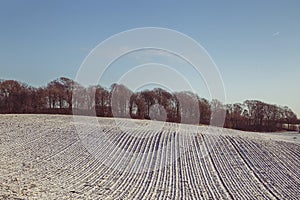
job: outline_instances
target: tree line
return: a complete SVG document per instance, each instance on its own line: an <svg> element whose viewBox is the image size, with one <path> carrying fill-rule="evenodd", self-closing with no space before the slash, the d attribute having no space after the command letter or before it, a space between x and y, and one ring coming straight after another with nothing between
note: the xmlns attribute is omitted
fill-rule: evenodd
<svg viewBox="0 0 300 200"><path fill-rule="evenodd" d="M135 92L133 92L124 85L114 84L108 89L98 85L94 86L84 87L69 78L62 77L48 83L45 87L32 87L24 83L13 80L0 80L0 113L62 114L96 115L102 117L122 117L138 119L151 119L171 122L209 125L212 118L217 117L213 113L223 112L225 117L224 127L250 131L275 131L285 129L295 129L295 125L300 123L300 121L292 110L286 106L281 106L270 104L257 100L247 100L242 103L224 104L215 99L210 101L191 92L185 91L172 93L160 88Z"/></svg>

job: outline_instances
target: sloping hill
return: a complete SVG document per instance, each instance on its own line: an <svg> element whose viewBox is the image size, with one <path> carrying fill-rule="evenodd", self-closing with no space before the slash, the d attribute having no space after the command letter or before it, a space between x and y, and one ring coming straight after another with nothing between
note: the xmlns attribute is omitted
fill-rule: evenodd
<svg viewBox="0 0 300 200"><path fill-rule="evenodd" d="M120 119L112 119L85 117L78 117L74 120L72 116L41 115L0 115L0 199L7 199L17 198L22 199L296 199L300 197L300 149L299 138L296 134L291 136L252 133L216 128L168 123Z"/></svg>

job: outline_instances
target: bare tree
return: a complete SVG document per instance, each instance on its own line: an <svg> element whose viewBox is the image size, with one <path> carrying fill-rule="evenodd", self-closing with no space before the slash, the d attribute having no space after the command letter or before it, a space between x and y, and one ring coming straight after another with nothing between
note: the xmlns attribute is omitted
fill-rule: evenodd
<svg viewBox="0 0 300 200"><path fill-rule="evenodd" d="M23 112L23 110L25 106L25 101L24 103L26 91L26 86L17 81L13 80L8 80L6 81L1 82L0 87L0 92L4 103L3 104L3 111L1 112L10 113L14 113Z"/></svg>
<svg viewBox="0 0 300 200"><path fill-rule="evenodd" d="M242 104L238 103L223 105L220 101L216 100L209 101L199 97L195 94L191 92L178 92L172 93L160 88L133 93L125 85L113 84L109 91L99 85L95 86L84 87L69 78L61 77L50 82L44 87L35 88L14 80L0 80L0 113L48 113L71 114L92 115L111 117L123 117L145 119L152 119L197 124L209 124L211 121L216 122L222 120L226 112L225 127L253 131L273 131L282 129L286 124L286 128L290 130L297 130L296 126L300 121L295 113L290 108L266 103L258 100L247 100Z"/></svg>
<svg viewBox="0 0 300 200"><path fill-rule="evenodd" d="M133 92L129 90L126 86L117 84L113 84L111 87L111 91L110 95L111 99L111 107L113 116L115 117L130 118L130 97L132 96Z"/></svg>
<svg viewBox="0 0 300 200"><path fill-rule="evenodd" d="M110 111L110 103L111 105L110 99L110 95L109 91L102 87L98 85L97 87L96 85L95 98L95 103L97 116L111 116Z"/></svg>
<svg viewBox="0 0 300 200"><path fill-rule="evenodd" d="M204 98L200 98L198 99L199 107L200 117L199 124L204 124L209 125L211 117L211 112L210 105L209 101Z"/></svg>
<svg viewBox="0 0 300 200"><path fill-rule="evenodd" d="M175 93L175 95L179 102L179 108L181 120L182 123L193 124L199 124L200 116L199 106L198 99L199 99L198 96L191 92L177 92L179 93Z"/></svg>

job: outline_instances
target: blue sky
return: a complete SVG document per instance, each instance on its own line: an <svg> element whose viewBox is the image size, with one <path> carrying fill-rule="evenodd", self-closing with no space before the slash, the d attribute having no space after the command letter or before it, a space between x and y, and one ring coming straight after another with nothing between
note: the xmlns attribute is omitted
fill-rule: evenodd
<svg viewBox="0 0 300 200"><path fill-rule="evenodd" d="M129 29L141 27L162 27L176 30L188 35L201 44L208 52L220 70L225 86L228 103L241 102L247 99L258 99L272 103L290 106L300 117L300 94L299 90L300 80L300 5L299 1L268 0L260 1L191 1L187 2L171 1L52 1L18 1L11 0L0 2L0 79L16 79L34 86L44 85L55 78L62 76L74 78L81 64L91 49L110 36Z"/></svg>

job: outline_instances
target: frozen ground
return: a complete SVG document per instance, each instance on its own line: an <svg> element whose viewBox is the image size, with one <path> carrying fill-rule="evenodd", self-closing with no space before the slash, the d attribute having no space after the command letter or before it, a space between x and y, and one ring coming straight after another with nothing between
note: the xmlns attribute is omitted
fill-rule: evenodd
<svg viewBox="0 0 300 200"><path fill-rule="evenodd" d="M253 133L201 126L179 126L178 124L155 122L149 125L150 121L119 120L99 118L99 125L91 122L96 118L86 117L78 117L79 121L74 122L72 116L38 115L0 115L0 199L217 199L298 199L300 195L300 151L299 134L293 133Z"/></svg>

